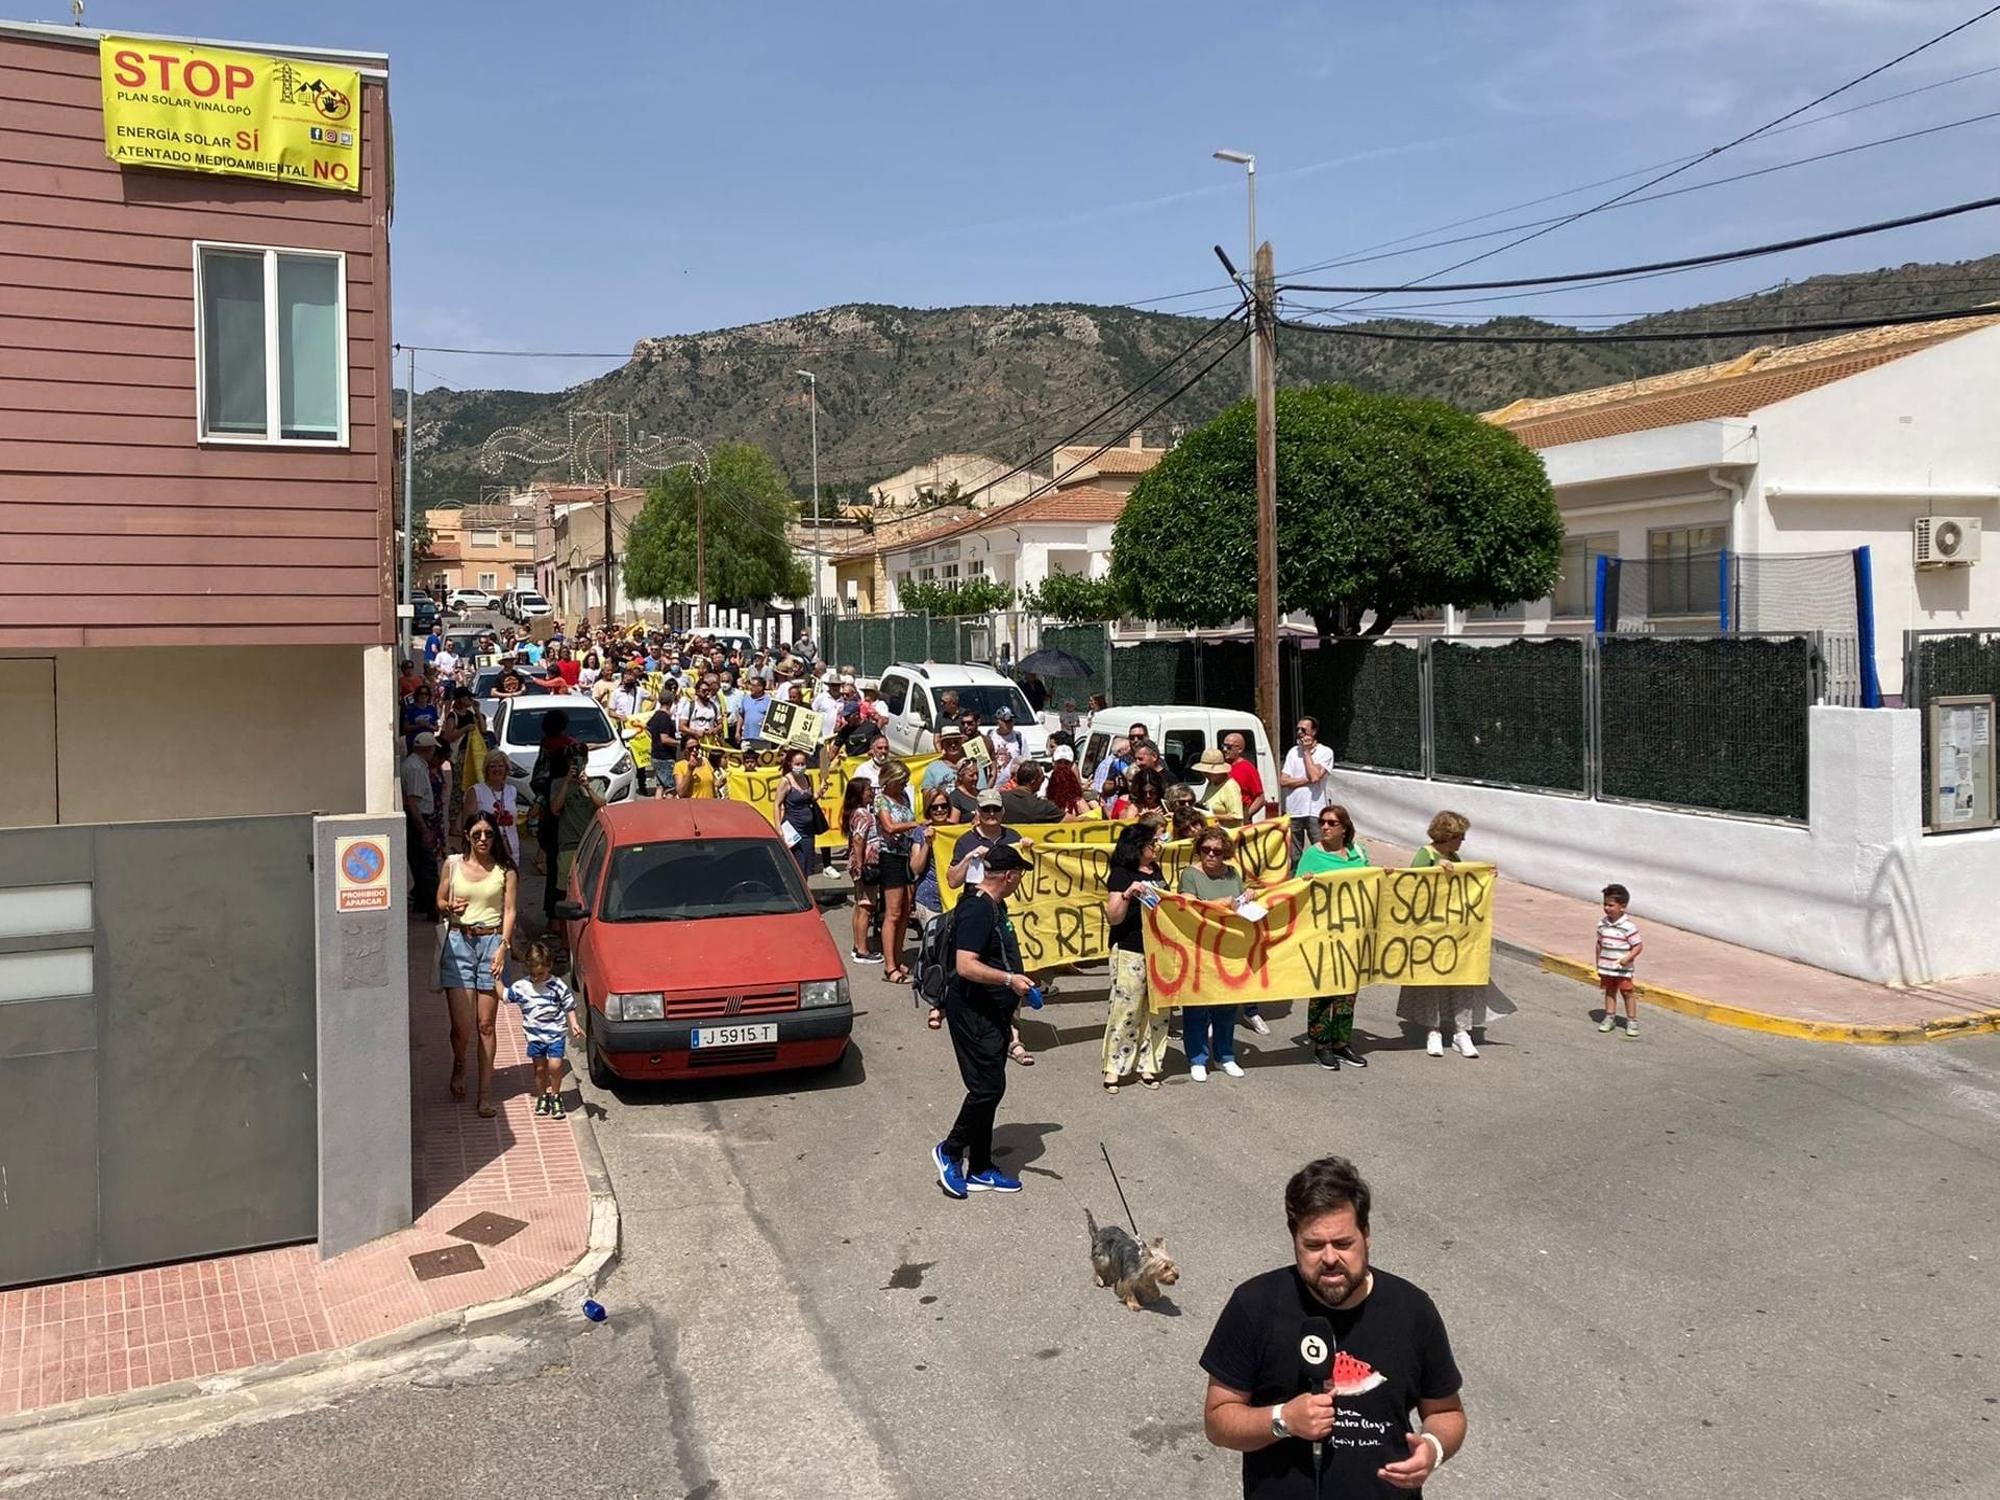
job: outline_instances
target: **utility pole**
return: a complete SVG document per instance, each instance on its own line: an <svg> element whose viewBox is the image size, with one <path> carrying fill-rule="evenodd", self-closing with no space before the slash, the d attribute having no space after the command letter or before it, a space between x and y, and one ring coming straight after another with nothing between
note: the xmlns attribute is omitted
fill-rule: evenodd
<svg viewBox="0 0 2000 1500"><path fill-rule="evenodd" d="M613 615L614 554L613 517L613 495L615 455L611 419L608 413L604 418L604 439L607 458L604 483L603 595L605 608L601 624L610 625Z"/></svg>
<svg viewBox="0 0 2000 1500"><path fill-rule="evenodd" d="M1279 617L1277 573L1275 358L1276 314L1272 247L1266 241L1255 252L1253 296L1257 521L1257 597L1255 627L1255 709L1273 748L1284 742L1280 734L1279 651Z"/></svg>
<svg viewBox="0 0 2000 1500"><path fill-rule="evenodd" d="M404 483L403 506L402 583L400 602L403 607L403 619L398 624L411 640L415 639L413 560L414 495L413 486L413 458L416 442L414 412L415 348L407 349L407 366L404 426Z"/></svg>
<svg viewBox="0 0 2000 1500"><path fill-rule="evenodd" d="M818 589L820 585L822 561L818 464L817 419L817 388L816 375L812 371L795 371L809 381L811 423L813 518L813 567L809 606L810 628L816 639L822 634L820 617Z"/></svg>
<svg viewBox="0 0 2000 1500"><path fill-rule="evenodd" d="M698 472L695 479L695 500L697 531L696 565L697 577L697 619L699 628L706 628L708 621L708 603L706 587L705 558L705 524L704 481Z"/></svg>

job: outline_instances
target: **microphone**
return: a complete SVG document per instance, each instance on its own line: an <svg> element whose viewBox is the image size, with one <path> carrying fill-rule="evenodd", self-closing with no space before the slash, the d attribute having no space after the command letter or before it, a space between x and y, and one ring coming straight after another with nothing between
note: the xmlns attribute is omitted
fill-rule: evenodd
<svg viewBox="0 0 2000 1500"><path fill-rule="evenodd" d="M1299 1350L1302 1368L1309 1391L1316 1395L1326 1392L1334 1349L1334 1334L1328 1319L1317 1315L1303 1320ZM1324 1440L1314 1440L1313 1447L1316 1492Z"/></svg>

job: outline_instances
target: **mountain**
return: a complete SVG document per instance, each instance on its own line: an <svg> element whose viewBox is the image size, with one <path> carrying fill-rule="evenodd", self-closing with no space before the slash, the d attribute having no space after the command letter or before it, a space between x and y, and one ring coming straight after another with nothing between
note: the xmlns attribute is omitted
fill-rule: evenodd
<svg viewBox="0 0 2000 1500"><path fill-rule="evenodd" d="M853 304L737 328L641 339L626 366L560 393L431 390L418 395L419 430L436 423L435 442L418 459L417 494L425 504L476 500L483 485L569 476L515 465L494 476L479 466L479 446L497 428L515 425L560 440L576 412L629 412L633 433L751 442L771 452L802 494L812 474L807 394L795 371L809 367L819 375L820 480L826 497L860 498L868 485L939 453L981 452L1019 462L1081 426L1154 373L1208 326L1208 320L1111 306L1050 305L929 309ZM1389 342L1285 329L1279 333L1279 380L1286 385L1336 381L1442 399L1477 411L1522 397L1558 394L1725 358L1779 339L1730 336L1729 328L1819 319L1890 316L1969 305L2000 292L2000 256L1956 264L1919 264L1810 279L1753 296L1636 319L1622 330L1689 330L1687 341L1586 347ZM1246 393L1246 351L1239 349L1144 424L1149 442L1208 419ZM1108 439L1182 384L1237 336L1233 327L1217 335L1137 400L1091 427L1094 439ZM1486 333L1572 332L1562 325L1510 317L1479 326ZM1423 332L1434 325L1388 319L1358 327Z"/></svg>

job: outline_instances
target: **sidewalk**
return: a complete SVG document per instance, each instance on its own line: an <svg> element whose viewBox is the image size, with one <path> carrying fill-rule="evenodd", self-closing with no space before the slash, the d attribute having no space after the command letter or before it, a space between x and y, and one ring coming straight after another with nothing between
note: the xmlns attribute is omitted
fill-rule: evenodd
<svg viewBox="0 0 2000 1500"><path fill-rule="evenodd" d="M1728 1025L1809 1040L1861 1043L1905 1043L2000 1030L2000 975L1971 976L1908 989L1877 985L1665 925L1635 911L1645 939L1638 991L1641 1001ZM1594 932L1602 911L1598 903L1553 893L1501 874L1494 909L1495 944L1535 958L1546 969L1595 986ZM1378 840L1368 845L1376 864L1407 864L1412 851Z"/></svg>
<svg viewBox="0 0 2000 1500"><path fill-rule="evenodd" d="M605 1261L616 1234L600 1230L593 1250L593 1201L577 1133L590 1129L579 1114L566 1122L535 1119L518 1010L500 1007L495 1092L502 1112L489 1121L447 1096L450 1050L444 1000L435 989L434 929L415 923L410 932L414 1226L324 1262L309 1244L0 1292L0 1431L41 1421L69 1402L112 1405L177 1395L166 1387L338 1352L379 1337L416 1339L442 1331L434 1321L508 1299L568 1272L587 1256ZM412 1260L447 1252L442 1267Z"/></svg>

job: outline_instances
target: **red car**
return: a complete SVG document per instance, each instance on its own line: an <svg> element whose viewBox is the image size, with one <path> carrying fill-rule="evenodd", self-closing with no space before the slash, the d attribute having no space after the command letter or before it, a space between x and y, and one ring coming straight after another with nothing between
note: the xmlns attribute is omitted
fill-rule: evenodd
<svg viewBox="0 0 2000 1500"><path fill-rule="evenodd" d="M842 1058L852 1033L853 1011L843 961L778 830L753 806L724 800L641 799L604 807L577 850L570 899L557 904L572 957L573 980L587 1033L586 1058L592 1082L726 1076L832 1065Z"/></svg>

